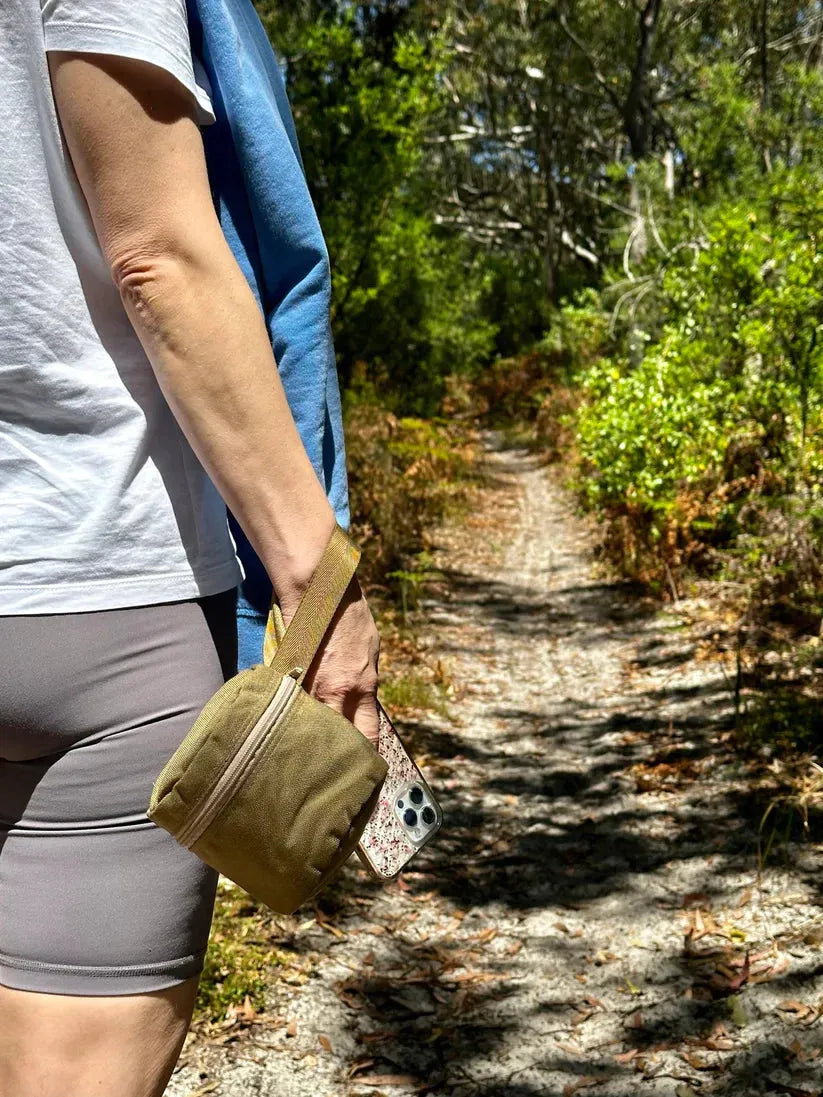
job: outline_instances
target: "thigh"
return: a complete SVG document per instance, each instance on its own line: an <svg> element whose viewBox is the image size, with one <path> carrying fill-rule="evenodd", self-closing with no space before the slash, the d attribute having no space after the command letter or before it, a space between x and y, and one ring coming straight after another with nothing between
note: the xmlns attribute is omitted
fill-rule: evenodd
<svg viewBox="0 0 823 1097"><path fill-rule="evenodd" d="M167 989L200 972L211 922L217 874L145 816L152 783L209 698L231 672L237 646L233 591L206 599L85 614L0 618L0 684L0 712L0 984L21 990L80 995L127 995Z"/></svg>
<svg viewBox="0 0 823 1097"><path fill-rule="evenodd" d="M183 1044L193 1008L197 981L196 977L166 990L132 996L104 997L80 997L19 991L0 986L0 1093L5 1097L96 1097L115 1094L119 1097L157 1097L164 1092Z"/></svg>

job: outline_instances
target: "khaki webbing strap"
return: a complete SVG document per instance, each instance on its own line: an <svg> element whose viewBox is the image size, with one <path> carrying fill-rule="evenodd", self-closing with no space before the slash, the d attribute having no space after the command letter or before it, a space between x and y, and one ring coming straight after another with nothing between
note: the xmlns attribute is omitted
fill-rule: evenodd
<svg viewBox="0 0 823 1097"><path fill-rule="evenodd" d="M269 615L264 645L264 662L279 674L288 674L298 668L297 681L301 682L314 657L356 569L361 553L343 528L337 522L323 554L287 628L282 633L282 616L275 602ZM278 638L274 625L275 607L279 618Z"/></svg>
<svg viewBox="0 0 823 1097"><path fill-rule="evenodd" d="M274 657L275 652L285 633L286 628L282 613L278 603L273 599L271 605L266 626L263 645L263 661L266 665L270 665Z"/></svg>

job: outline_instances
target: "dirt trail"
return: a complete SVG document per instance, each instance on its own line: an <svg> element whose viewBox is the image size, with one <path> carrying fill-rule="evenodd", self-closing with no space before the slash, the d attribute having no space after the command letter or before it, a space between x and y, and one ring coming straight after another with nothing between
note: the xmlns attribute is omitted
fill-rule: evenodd
<svg viewBox="0 0 823 1097"><path fill-rule="evenodd" d="M491 432L485 459L492 479L469 523L441 530L434 561L446 577L425 605L430 654L439 654L455 689L450 718L438 715L406 728L444 804L444 830L403 883L382 888L353 865L333 895L328 927L306 917L295 932L299 947L316 962L304 984L273 986L269 1011L285 1023L254 1026L251 1035L228 1047L190 1051L168 1097L213 1093L220 1097L358 1097L365 1094L521 1097L668 1095L820 1094L823 1090L823 850L806 844L757 874L756 833L762 809L745 790L735 758L722 743L732 710L729 685L719 662L700 659L701 641L685 603L663 612L639 600L626 585L605 583L594 576L591 537L553 471L522 449L506 449Z"/></svg>

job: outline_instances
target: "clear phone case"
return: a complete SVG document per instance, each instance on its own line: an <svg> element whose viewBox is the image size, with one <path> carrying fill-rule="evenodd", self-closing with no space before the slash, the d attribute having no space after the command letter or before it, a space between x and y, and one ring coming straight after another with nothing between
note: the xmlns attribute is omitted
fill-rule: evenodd
<svg viewBox="0 0 823 1097"><path fill-rule="evenodd" d="M379 801L361 837L357 850L359 858L378 878L389 879L395 877L437 833L442 823L442 811L418 767L408 753L384 708L378 700L379 730L379 752L387 762L388 770Z"/></svg>

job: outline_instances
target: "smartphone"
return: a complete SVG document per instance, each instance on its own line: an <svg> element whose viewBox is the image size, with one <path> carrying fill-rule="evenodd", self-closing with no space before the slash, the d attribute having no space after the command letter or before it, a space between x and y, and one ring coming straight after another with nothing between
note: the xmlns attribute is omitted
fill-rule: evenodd
<svg viewBox="0 0 823 1097"><path fill-rule="evenodd" d="M359 858L373 874L384 880L396 877L434 836L442 825L442 810L420 770L406 750L397 731L378 699L379 735L378 751L388 764L388 770L378 803L367 824L356 849Z"/></svg>

